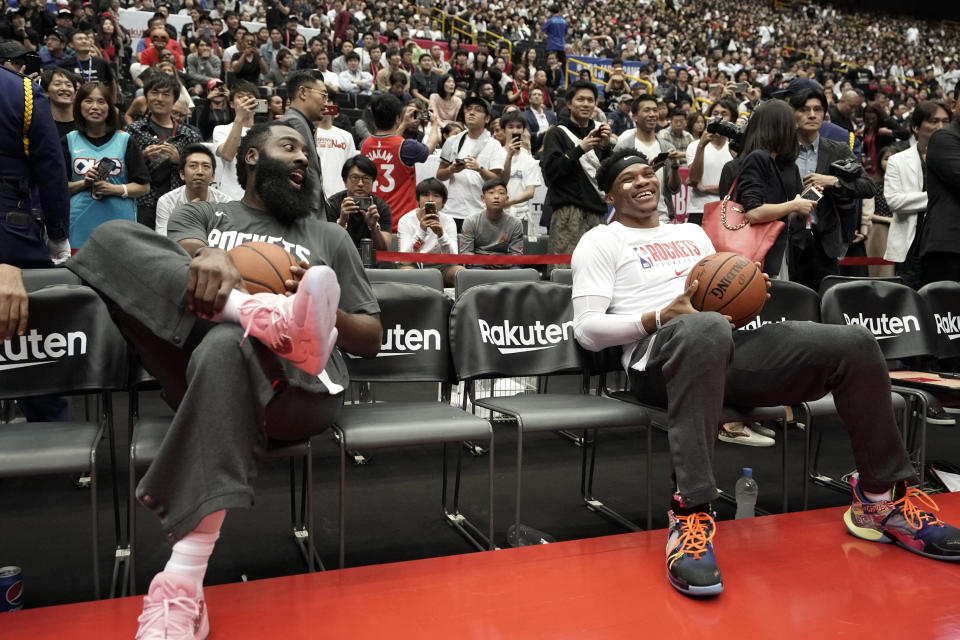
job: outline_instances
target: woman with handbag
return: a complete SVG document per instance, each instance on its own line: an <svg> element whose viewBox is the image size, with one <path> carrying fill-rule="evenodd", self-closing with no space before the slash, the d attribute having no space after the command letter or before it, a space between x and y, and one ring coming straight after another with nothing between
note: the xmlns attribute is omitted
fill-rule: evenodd
<svg viewBox="0 0 960 640"><path fill-rule="evenodd" d="M720 188L727 196L722 202L704 205L703 227L718 251L732 251L761 262L764 270L771 278L788 279L786 259L788 241L787 222L802 224L816 204L800 197L803 184L795 162L799 145L794 111L786 102L775 100L763 104L756 109L744 132L743 149L737 159L724 167Z"/></svg>

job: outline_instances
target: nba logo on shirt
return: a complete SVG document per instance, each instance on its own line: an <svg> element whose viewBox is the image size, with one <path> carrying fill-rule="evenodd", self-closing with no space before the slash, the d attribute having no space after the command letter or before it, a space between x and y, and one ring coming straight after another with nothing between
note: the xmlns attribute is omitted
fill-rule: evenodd
<svg viewBox="0 0 960 640"><path fill-rule="evenodd" d="M639 247L634 247L633 250L638 258L641 264L642 268L647 269L651 268L652 264L648 260L644 258L639 249Z"/></svg>

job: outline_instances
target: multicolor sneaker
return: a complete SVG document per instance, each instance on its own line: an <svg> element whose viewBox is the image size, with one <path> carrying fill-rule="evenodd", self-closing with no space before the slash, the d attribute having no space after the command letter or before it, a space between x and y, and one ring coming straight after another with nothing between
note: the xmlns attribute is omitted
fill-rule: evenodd
<svg viewBox="0 0 960 640"><path fill-rule="evenodd" d="M667 577L671 585L680 592L690 596L710 596L720 594L723 590L723 582L715 559L712 542L716 529L714 515L707 505L707 511L700 511L684 514L687 510L682 507L678 499L674 497L674 509L668 512L669 520L669 535L666 550Z"/></svg>
<svg viewBox="0 0 960 640"><path fill-rule="evenodd" d="M169 572L161 572L156 575L152 581L147 595L144 599L143 611L138 620L140 625L134 640L204 640L209 632L209 621L202 593L192 578Z"/></svg>
<svg viewBox="0 0 960 640"><path fill-rule="evenodd" d="M960 562L960 530L939 520L933 513L920 509L926 508L939 513L938 505L925 492L913 487L904 488L903 484L896 485L890 500L872 502L867 499L858 485L858 478L855 474L850 480L853 490L853 503L844 515L844 522L849 533L864 540L885 543L892 543L916 554L943 561Z"/></svg>
<svg viewBox="0 0 960 640"><path fill-rule="evenodd" d="M277 354L291 361L294 365L312 375L317 375L322 371L336 343L338 333L335 326L340 290L335 273L327 266L314 266L307 270L299 284L296 293L291 296L268 293L255 294L239 306L240 325L245 328L244 339L252 334Z"/></svg>

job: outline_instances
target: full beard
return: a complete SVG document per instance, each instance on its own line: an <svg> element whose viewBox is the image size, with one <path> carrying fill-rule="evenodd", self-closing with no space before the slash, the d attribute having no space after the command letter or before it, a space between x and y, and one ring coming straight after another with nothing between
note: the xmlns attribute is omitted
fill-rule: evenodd
<svg viewBox="0 0 960 640"><path fill-rule="evenodd" d="M307 168L303 168L304 180L299 190L290 183L290 167L280 160L261 154L257 164L255 186L257 194L268 207L271 215L283 224L288 225L300 219L308 217L311 212L311 204L305 194L313 194L313 178Z"/></svg>

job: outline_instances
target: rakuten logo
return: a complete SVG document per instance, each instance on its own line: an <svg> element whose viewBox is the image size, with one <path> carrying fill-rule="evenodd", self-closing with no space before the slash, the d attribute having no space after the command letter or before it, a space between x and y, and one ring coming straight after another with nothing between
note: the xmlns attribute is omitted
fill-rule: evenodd
<svg viewBox="0 0 960 640"><path fill-rule="evenodd" d="M938 335L946 335L950 340L954 340L960 337L960 316L956 316L948 312L945 316L938 314L934 314Z"/></svg>
<svg viewBox="0 0 960 640"><path fill-rule="evenodd" d="M36 366L54 362L59 358L85 354L87 349L87 337L84 332L54 333L45 335L38 333L35 329L30 331L27 335L15 337L0 344L0 370L4 370Z"/></svg>
<svg viewBox="0 0 960 640"><path fill-rule="evenodd" d="M752 321L738 328L738 330L745 331L751 330L755 330L761 327L761 326L769 324L786 322L788 320L784 317L782 317L778 320L773 320L765 321L761 320L760 316L756 316L755 320Z"/></svg>
<svg viewBox="0 0 960 640"><path fill-rule="evenodd" d="M566 321L562 325L552 324L544 325L539 321L527 326L513 324L509 320L505 320L501 325L492 325L481 319L477 319L482 342L495 345L501 354L509 354L539 350L555 347L562 342L571 339L573 328L573 321Z"/></svg>
<svg viewBox="0 0 960 640"><path fill-rule="evenodd" d="M441 351L441 333L435 329L420 330L416 329L404 329L399 323L391 329L387 329L378 357L413 355L415 352L428 350Z"/></svg>
<svg viewBox="0 0 960 640"><path fill-rule="evenodd" d="M894 338L900 335L914 331L920 331L920 326L917 317L911 315L900 317L894 316L888 317L885 313L878 317L866 317L861 313L854 317L844 314L845 322L849 325L858 325L867 327L873 334L877 340Z"/></svg>

